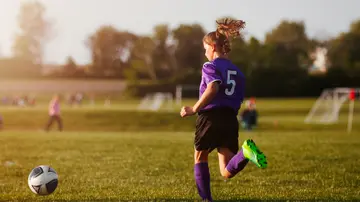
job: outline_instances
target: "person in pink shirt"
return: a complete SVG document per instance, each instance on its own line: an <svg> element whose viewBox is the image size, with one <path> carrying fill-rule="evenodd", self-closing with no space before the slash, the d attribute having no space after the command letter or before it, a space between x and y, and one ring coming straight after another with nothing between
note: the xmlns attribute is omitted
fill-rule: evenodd
<svg viewBox="0 0 360 202"><path fill-rule="evenodd" d="M62 131L63 127L62 120L60 112L60 99L59 95L54 95L54 96L51 101L50 101L48 110L49 112L49 120L45 128L46 131L50 131L49 130L51 126L54 122L54 121L57 122L59 131Z"/></svg>

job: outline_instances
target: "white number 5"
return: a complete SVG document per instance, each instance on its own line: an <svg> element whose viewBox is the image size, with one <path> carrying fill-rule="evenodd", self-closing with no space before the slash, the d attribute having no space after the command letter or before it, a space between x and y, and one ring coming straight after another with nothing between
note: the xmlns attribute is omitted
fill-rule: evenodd
<svg viewBox="0 0 360 202"><path fill-rule="evenodd" d="M235 75L237 75L237 71L232 70L228 70L227 73L227 84L232 86L229 88L231 89L227 88L225 90L225 94L229 96L233 95L235 88L236 84L235 80L231 79L231 75L237 76Z"/></svg>

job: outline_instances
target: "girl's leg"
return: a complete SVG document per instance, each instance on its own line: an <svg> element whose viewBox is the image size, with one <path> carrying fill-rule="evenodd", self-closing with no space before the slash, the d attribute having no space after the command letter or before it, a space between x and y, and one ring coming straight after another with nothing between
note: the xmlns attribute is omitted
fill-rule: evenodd
<svg viewBox="0 0 360 202"><path fill-rule="evenodd" d="M49 131L50 127L51 127L54 121L54 117L53 116L49 116L49 119L45 127L45 131Z"/></svg>
<svg viewBox="0 0 360 202"><path fill-rule="evenodd" d="M226 168L226 167L228 163L235 154L232 152L227 148L219 148L216 150L218 150L219 168L221 175L226 178L231 178L232 176L232 174L227 171Z"/></svg>
<svg viewBox="0 0 360 202"><path fill-rule="evenodd" d="M244 157L242 150L242 149L236 154L235 154L228 148L218 148L218 154L220 171L221 175L226 178L231 178L233 177L242 170L243 170L249 161L248 159Z"/></svg>
<svg viewBox="0 0 360 202"><path fill-rule="evenodd" d="M202 199L208 201L212 201L212 199L210 187L210 174L208 164L208 156L209 152L205 150L199 151L198 152L195 148L194 158L195 162L194 169L194 175L198 191L198 193Z"/></svg>
<svg viewBox="0 0 360 202"><path fill-rule="evenodd" d="M226 178L231 178L235 176L235 175L245 168L249 161L251 161L255 164L260 168L266 168L267 166L267 160L265 155L260 150L256 145L254 141L250 139L246 140L245 140L240 150L237 154L233 155L235 154L228 148L218 148L219 163L220 169L221 174Z"/></svg>
<svg viewBox="0 0 360 202"><path fill-rule="evenodd" d="M63 129L63 122L61 116L56 116L56 119L58 126L59 131L62 131Z"/></svg>

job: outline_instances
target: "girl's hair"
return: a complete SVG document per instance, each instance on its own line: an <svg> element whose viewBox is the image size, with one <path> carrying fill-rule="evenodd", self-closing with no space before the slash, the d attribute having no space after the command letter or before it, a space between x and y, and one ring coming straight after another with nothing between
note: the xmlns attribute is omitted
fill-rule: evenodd
<svg viewBox="0 0 360 202"><path fill-rule="evenodd" d="M225 55L229 53L231 51L230 44L230 40L229 42L230 37L234 38L240 36L241 38L241 35L240 30L245 28L245 22L241 20L235 20L227 18L221 21L223 22L216 21L217 25L217 30L209 33L208 34L204 36L203 41L204 42L210 45L215 45L215 50L220 53Z"/></svg>

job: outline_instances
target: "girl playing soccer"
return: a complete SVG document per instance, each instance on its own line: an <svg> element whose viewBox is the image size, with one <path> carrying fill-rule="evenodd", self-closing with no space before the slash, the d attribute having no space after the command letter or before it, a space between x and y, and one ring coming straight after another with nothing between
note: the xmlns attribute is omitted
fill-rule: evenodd
<svg viewBox="0 0 360 202"><path fill-rule="evenodd" d="M210 152L216 148L218 152L219 165L221 175L226 178L231 178L241 171L247 164L249 160L254 163L260 168L267 168L267 161L265 155L258 149L253 140L249 139L245 140L239 152L238 139L239 124L237 119L237 115L244 98L245 83L245 79L242 73L227 57L230 51L230 45L229 38L240 36L240 30L245 27L245 22L240 20L232 20L226 19L222 22L217 22L218 26L216 31L208 33L203 39L203 43L205 51L205 55L209 61L204 64L202 68L202 77L200 85L200 97L196 104L192 107L186 106L182 107L180 114L183 117L190 116L198 113L196 124L195 141L194 139L195 151L194 156L195 160L194 173L196 183L200 197L204 200L212 201L210 186L210 176L208 164L208 156Z"/></svg>

